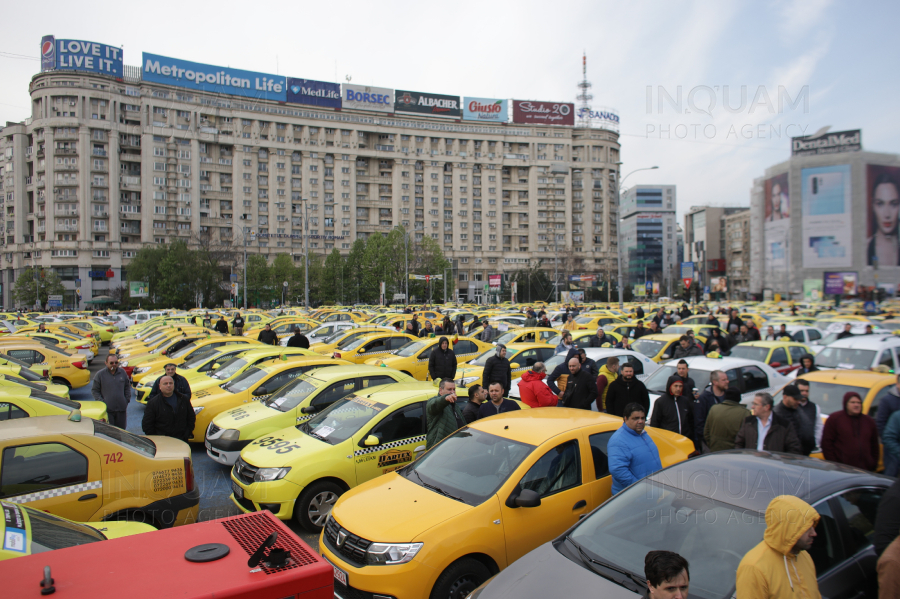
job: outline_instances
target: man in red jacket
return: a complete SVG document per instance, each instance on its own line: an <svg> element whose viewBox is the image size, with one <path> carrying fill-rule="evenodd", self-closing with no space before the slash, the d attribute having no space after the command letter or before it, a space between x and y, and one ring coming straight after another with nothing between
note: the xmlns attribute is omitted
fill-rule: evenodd
<svg viewBox="0 0 900 599"><path fill-rule="evenodd" d="M519 390L521 401L532 408L557 406L558 398L543 381L546 375L546 370L545 366L542 362L538 362L533 365L532 371L526 371L519 382Z"/></svg>
<svg viewBox="0 0 900 599"><path fill-rule="evenodd" d="M876 423L874 419L862 413L862 400L858 394L852 391L845 394L843 400L843 410L831 414L826 421L823 429L821 445L825 459L870 471L874 471L877 466L880 450Z"/></svg>

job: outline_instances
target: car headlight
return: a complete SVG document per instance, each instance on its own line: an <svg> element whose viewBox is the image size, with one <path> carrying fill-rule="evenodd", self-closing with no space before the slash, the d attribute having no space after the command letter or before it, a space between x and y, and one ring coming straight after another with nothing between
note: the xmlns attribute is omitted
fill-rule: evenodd
<svg viewBox="0 0 900 599"><path fill-rule="evenodd" d="M455 384L461 386L465 386L469 384L473 383L478 380L479 377L473 377L465 377L458 379L456 379Z"/></svg>
<svg viewBox="0 0 900 599"><path fill-rule="evenodd" d="M206 406L202 406L200 407L193 407L193 410L195 415L201 412L205 407Z"/></svg>
<svg viewBox="0 0 900 599"><path fill-rule="evenodd" d="M227 441L235 441L239 440L240 436L240 431L235 429L226 429L220 434L219 439Z"/></svg>
<svg viewBox="0 0 900 599"><path fill-rule="evenodd" d="M124 367L128 366L128 362L126 361L120 361L119 364L119 366L124 368Z"/></svg>
<svg viewBox="0 0 900 599"><path fill-rule="evenodd" d="M374 543L369 546L366 556L366 561L367 565L395 565L407 563L413 559L417 553L421 550L423 543L404 543L400 544L390 543Z"/></svg>
<svg viewBox="0 0 900 599"><path fill-rule="evenodd" d="M141 374L149 371L151 369L148 367L140 367L135 369L134 368L133 374Z"/></svg>
<svg viewBox="0 0 900 599"><path fill-rule="evenodd" d="M279 480L283 478L291 469L291 467L283 467L279 468L262 468L258 469L254 477L254 482L263 482Z"/></svg>

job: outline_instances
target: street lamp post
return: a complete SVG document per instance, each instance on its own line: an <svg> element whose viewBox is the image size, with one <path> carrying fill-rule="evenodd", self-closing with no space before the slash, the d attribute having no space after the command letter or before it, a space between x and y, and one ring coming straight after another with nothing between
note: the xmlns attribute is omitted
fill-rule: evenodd
<svg viewBox="0 0 900 599"><path fill-rule="evenodd" d="M622 249L621 236L621 218L617 218L617 255L618 275L619 303L620 310L624 308L623 291L623 279L621 253ZM637 169L629 173L617 181L617 213L621 216L620 206L621 208L622 185L627 177L636 172L647 170L654 170L660 168L657 166L651 166ZM622 162L615 163L620 166Z"/></svg>
<svg viewBox="0 0 900 599"><path fill-rule="evenodd" d="M308 255L309 251L309 244L308 209L307 198L300 198L305 210L304 219L304 244L305 266L304 270L305 280L305 290L304 303L307 310L309 309L309 279L308 275L309 265Z"/></svg>

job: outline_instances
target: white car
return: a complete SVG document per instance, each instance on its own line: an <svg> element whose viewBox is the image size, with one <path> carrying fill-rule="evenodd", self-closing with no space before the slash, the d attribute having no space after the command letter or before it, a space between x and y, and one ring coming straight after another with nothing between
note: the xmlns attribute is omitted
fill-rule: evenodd
<svg viewBox="0 0 900 599"><path fill-rule="evenodd" d="M711 373L716 370L724 371L728 375L729 386L738 388L741 393L741 402L748 406L756 393L763 392L773 393L778 389L789 382L788 378L762 362L740 358L711 358L700 356L684 358L689 366L688 376L693 379L700 393L709 386ZM680 360L671 360L661 366L643 382L648 389L651 403L650 414L646 415L649 421L656 399L664 392L668 378L677 374L677 365ZM692 390L685 391L692 394Z"/></svg>
<svg viewBox="0 0 900 599"><path fill-rule="evenodd" d="M603 366L610 357L617 356L620 361L620 368L626 361L635 367L635 376L640 380L644 380L659 368L658 364L643 354L630 350L607 348L585 348L585 355L596 362L599 368ZM548 377L556 367L564 362L565 354L558 354L544 362ZM515 399L521 399L518 388L520 378L512 381L508 396ZM596 405L592 403L592 410L596 412ZM546 376L542 382L546 384Z"/></svg>
<svg viewBox="0 0 900 599"><path fill-rule="evenodd" d="M897 355L900 351L900 337L892 334L872 334L868 335L858 335L835 340L817 354L815 359L816 365L819 369L850 369L869 370L880 365L886 366L892 372L900 372L900 360Z"/></svg>
<svg viewBox="0 0 900 599"><path fill-rule="evenodd" d="M308 332L304 333L311 344L322 342L328 337L340 331L358 327L355 323L344 321L337 321L325 324L315 328ZM288 342L293 335L293 333L283 336L279 341L279 346L286 347Z"/></svg>

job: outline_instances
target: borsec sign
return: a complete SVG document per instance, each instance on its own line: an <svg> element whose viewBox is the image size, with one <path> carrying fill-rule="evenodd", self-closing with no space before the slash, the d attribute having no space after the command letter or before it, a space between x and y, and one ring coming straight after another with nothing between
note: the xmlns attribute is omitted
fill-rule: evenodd
<svg viewBox="0 0 900 599"><path fill-rule="evenodd" d="M342 108L347 109L354 109L384 112L393 112L394 108L394 90L386 88L373 87L350 84L342 84Z"/></svg>

